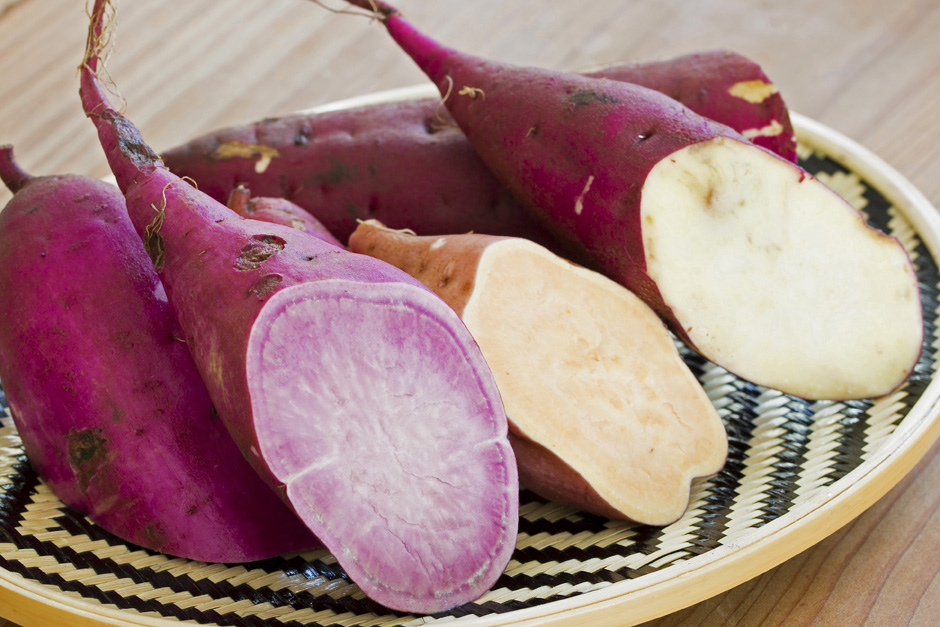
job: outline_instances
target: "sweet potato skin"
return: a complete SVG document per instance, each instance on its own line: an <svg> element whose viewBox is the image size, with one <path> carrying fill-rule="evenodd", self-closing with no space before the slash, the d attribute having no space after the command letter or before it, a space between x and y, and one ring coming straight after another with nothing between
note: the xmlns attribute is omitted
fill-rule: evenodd
<svg viewBox="0 0 940 627"><path fill-rule="evenodd" d="M284 198L260 197L252 197L249 189L240 184L230 194L226 205L242 217L285 226L307 233L336 246L343 247L342 243L334 237L330 231L326 229L320 221L294 203Z"/></svg>
<svg viewBox="0 0 940 627"><path fill-rule="evenodd" d="M377 219L397 228L418 228L427 233L476 232L493 233L524 233L542 243L552 241L544 229L519 208L508 192L497 183L453 124L438 118L436 100L416 100L317 115L292 116L231 128L199 138L161 155L165 163L176 174L193 178L204 192L223 203L233 189L242 183L258 196L287 198L312 214L341 241L346 241L359 220ZM260 162L259 154L277 155Z"/></svg>
<svg viewBox="0 0 940 627"><path fill-rule="evenodd" d="M241 562L267 558L320 544L254 473L219 420L180 333L161 284L128 219L121 194L113 186L86 177L58 176L30 179L0 214L0 335L0 374L15 422L31 464L58 497L122 539L159 552L205 561Z"/></svg>
<svg viewBox="0 0 940 627"><path fill-rule="evenodd" d="M346 242L359 220L376 219L393 228L409 228L423 234L476 233L524 237L561 253L568 254L538 221L532 218L493 177L437 98L367 106L329 113L292 115L219 130L167 151L162 156L168 167L178 175L192 177L207 194L223 202L238 184L244 184L259 196L287 198L317 217L339 239ZM742 131L764 128L777 121L782 131L769 137L757 136L754 141L795 161L793 132L784 102L778 92L755 104L728 93L732 85L750 81L770 83L758 64L730 51L715 50L664 61L612 66L588 75L639 84L667 94L699 113Z"/></svg>
<svg viewBox="0 0 940 627"><path fill-rule="evenodd" d="M787 107L781 95L759 64L742 55L729 50L711 50L660 61L612 66L599 71L586 73L587 76L637 84L662 93L681 103L697 114L731 127L755 143L795 163L797 159L795 135Z"/></svg>

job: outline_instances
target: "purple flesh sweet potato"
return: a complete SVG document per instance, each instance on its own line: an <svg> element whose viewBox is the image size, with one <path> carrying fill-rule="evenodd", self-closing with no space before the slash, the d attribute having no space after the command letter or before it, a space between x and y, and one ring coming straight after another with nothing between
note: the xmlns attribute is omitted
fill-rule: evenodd
<svg viewBox="0 0 940 627"><path fill-rule="evenodd" d="M831 190L795 164L749 142L735 130L698 115L659 92L629 83L497 63L446 48L420 32L382 0L349 0L370 13L376 8L389 33L447 97L446 106L482 159L519 202L589 264L639 295L691 346L711 360L750 381L810 399L864 398L889 393L906 379L920 355L923 331L919 292L911 261L900 242L867 225L861 214Z"/></svg>
<svg viewBox="0 0 940 627"><path fill-rule="evenodd" d="M55 495L116 536L143 547L171 555L212 562L244 562L318 546L316 538L252 470L214 412L211 400L184 343L160 282L128 218L123 197L117 188L99 180L78 176L29 177L15 164L10 146L0 148L0 176L15 194L0 216L0 375L15 423L31 464Z"/></svg>
<svg viewBox="0 0 940 627"><path fill-rule="evenodd" d="M245 219L169 172L132 124L110 105L96 75L105 22L111 15L109 1L96 0L81 74L81 98L86 113L93 121L132 220L154 260L189 347L223 421L254 468L295 511L369 597L395 610L426 613L442 611L481 596L504 570L514 548L518 519L518 480L514 457L507 439L507 420L491 372L460 318L423 285L396 268L287 227Z"/></svg>
<svg viewBox="0 0 940 627"><path fill-rule="evenodd" d="M338 239L345 241L356 227L356 219L376 219L394 228L409 228L426 235L469 232L525 237L563 253L546 230L521 207L486 168L437 98L387 103L325 113L292 115L216 131L165 152L162 159L173 172L197 180L199 188L223 203L237 184L245 184L255 195L287 198L316 216ZM788 159L795 160L795 140L786 105L759 65L739 54L718 49L662 61L612 66L591 74L644 85L670 95L698 113L725 123Z"/></svg>

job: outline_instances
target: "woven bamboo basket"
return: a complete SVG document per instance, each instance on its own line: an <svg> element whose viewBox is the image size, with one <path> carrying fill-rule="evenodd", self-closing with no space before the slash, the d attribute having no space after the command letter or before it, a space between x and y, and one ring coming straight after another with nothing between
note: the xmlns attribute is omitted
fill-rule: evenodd
<svg viewBox="0 0 940 627"><path fill-rule="evenodd" d="M726 423L731 453L721 474L694 484L690 508L680 520L662 529L611 521L545 501L524 489L521 493L520 531L513 559L492 590L476 601L436 616L410 616L389 610L366 598L325 549L246 564L209 564L168 557L120 541L56 499L31 469L9 415L0 422L0 603L6 617L27 627L104 625L170 627L176 624L246 627L383 627L445 623L471 627L506 625L632 625L672 612L728 589L775 566L817 542L851 520L896 484L920 459L940 433L936 374L940 217L921 193L880 159L848 139L807 118L794 114L802 165L863 211L870 223L898 238L912 256L920 282L926 330L923 355L908 383L888 397L861 401L810 402L748 383L682 348L684 356ZM433 95L429 86L394 91L321 107L321 111L375 102Z"/></svg>

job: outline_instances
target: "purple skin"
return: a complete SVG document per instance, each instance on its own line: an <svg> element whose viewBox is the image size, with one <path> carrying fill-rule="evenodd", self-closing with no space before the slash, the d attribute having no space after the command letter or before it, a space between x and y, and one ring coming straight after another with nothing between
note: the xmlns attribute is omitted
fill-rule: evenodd
<svg viewBox="0 0 940 627"><path fill-rule="evenodd" d="M0 216L0 330L0 374L15 422L31 464L57 497L121 539L161 553L208 562L247 562L318 546L319 542L252 470L219 420L180 333L161 284L127 216L123 198L116 188L96 179L76 176L29 177L15 164L10 146L0 147L0 175L15 194Z"/></svg>
<svg viewBox="0 0 940 627"><path fill-rule="evenodd" d="M276 118L213 132L163 153L163 160L174 173L195 179L202 190L222 203L236 186L243 183L259 196L287 198L318 218L339 240L346 241L357 225L357 220L376 219L395 229L409 228L421 234L478 233L524 237L563 254L568 254L547 231L518 204L489 171L437 98L412 101L387 103L334 112ZM782 131L771 137L755 137L753 141L795 162L795 139L785 103L778 92L755 104L729 94L730 86L747 81L770 82L758 64L730 51L716 50L661 61L614 66L589 74L639 84L669 95L696 112L743 132L779 123Z"/></svg>
<svg viewBox="0 0 940 627"><path fill-rule="evenodd" d="M313 216L292 202L283 198L257 197L252 198L250 190L240 184L230 194L227 203L227 207L243 217L275 224L279 224L302 231L341 248L346 247Z"/></svg>
<svg viewBox="0 0 940 627"><path fill-rule="evenodd" d="M295 229L245 219L169 172L128 120L111 108L96 76L99 51L96 46L108 2L96 0L89 44L81 74L81 95L85 112L93 121L136 228L154 258L189 347L223 421L252 466L295 511L369 597L395 610L436 613L477 598L492 586L512 556L518 522L518 480L501 399L480 351L455 313L416 280L388 264L344 250ZM148 234L157 207L161 209L158 235Z"/></svg>
<svg viewBox="0 0 940 627"><path fill-rule="evenodd" d="M796 140L786 104L779 92L768 93L758 102L751 102L733 94L735 87L752 83L764 86L773 85L759 65L742 55L726 50L714 50L686 55L667 60L616 66L585 74L590 77L633 83L662 93L681 103L697 114L730 127L748 137L752 131L773 126L779 129L778 133L752 136L749 140L792 162L797 163Z"/></svg>

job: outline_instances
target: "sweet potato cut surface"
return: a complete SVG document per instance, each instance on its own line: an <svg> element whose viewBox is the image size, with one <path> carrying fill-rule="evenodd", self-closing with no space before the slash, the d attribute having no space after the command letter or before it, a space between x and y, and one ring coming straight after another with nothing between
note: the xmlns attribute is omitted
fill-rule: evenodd
<svg viewBox="0 0 940 627"><path fill-rule="evenodd" d="M492 369L507 411L522 482L540 494L599 514L651 524L669 524L687 508L691 479L716 473L723 465L728 448L724 428L706 393L681 359L670 333L651 309L626 289L597 273L572 264L527 240L473 235L418 237L367 223L359 226L350 241L351 250L377 256L404 269L423 281L459 312Z"/></svg>
<svg viewBox="0 0 940 627"><path fill-rule="evenodd" d="M252 401L260 452L304 519L342 561L345 570L377 600L399 606L402 598L425 600L416 610L425 612L479 595L477 580L490 580L504 568L512 547L516 492L494 486L514 486L514 464L507 463L505 423L492 419L493 383L474 374L488 369L469 336L456 334L442 322L454 313L424 289L409 286L397 294L385 286L361 287L339 281L297 286L275 294L260 316L248 345L247 376L258 382ZM310 329L310 342L297 344L298 330ZM408 291L427 297L418 308ZM497 548L492 558L480 559L493 547ZM311 419L310 407L317 407L316 419Z"/></svg>
<svg viewBox="0 0 940 627"><path fill-rule="evenodd" d="M739 142L717 139L678 151L651 170L644 187L640 210L646 270L689 339L703 354L756 382L808 398L862 398L885 394L905 380L920 354L923 330L917 280L908 256L897 241L865 225L864 217L813 177L807 176L767 154L738 155L747 149ZM741 163L748 163L753 170L741 170Z"/></svg>

